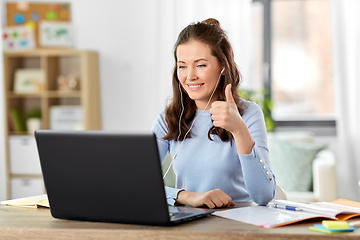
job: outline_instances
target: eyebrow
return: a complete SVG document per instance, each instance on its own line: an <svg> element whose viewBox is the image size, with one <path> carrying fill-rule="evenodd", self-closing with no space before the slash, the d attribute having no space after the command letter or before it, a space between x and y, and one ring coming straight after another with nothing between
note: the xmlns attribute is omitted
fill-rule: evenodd
<svg viewBox="0 0 360 240"><path fill-rule="evenodd" d="M207 59L201 58L194 61L196 63L200 61L209 61ZM178 60L178 63L184 63L186 62L182 61Z"/></svg>

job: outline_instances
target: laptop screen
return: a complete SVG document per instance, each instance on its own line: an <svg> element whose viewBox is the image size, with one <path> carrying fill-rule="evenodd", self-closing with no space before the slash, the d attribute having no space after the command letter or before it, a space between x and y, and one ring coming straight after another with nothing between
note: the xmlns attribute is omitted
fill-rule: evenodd
<svg viewBox="0 0 360 240"><path fill-rule="evenodd" d="M168 211L156 138L154 134L125 134L102 131L63 131L39 130L35 133L45 185L49 200L51 212L54 217L64 219L75 219L97 221L102 221L136 223L163 224L169 221Z"/></svg>

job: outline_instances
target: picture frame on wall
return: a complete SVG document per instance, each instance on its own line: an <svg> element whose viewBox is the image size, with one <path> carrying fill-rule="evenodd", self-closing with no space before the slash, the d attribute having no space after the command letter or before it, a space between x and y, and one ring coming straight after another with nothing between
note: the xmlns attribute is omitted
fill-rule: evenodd
<svg viewBox="0 0 360 240"><path fill-rule="evenodd" d="M41 21L40 24L39 33L40 37L39 35L40 40L39 43L41 47L73 47L74 43L73 38L74 40L73 33L73 28L71 23L64 22L48 21Z"/></svg>
<svg viewBox="0 0 360 240"><path fill-rule="evenodd" d="M69 23L71 22L71 3L61 2L37 2L19 1L11 2L7 1L6 6L6 27L16 27L22 25L26 25L32 27L34 31L35 43L34 42L35 48L42 48L39 43L40 37L40 26L39 26L42 21L49 21Z"/></svg>
<svg viewBox="0 0 360 240"><path fill-rule="evenodd" d="M33 49L35 48L35 40L34 33L33 29L27 26L17 26L13 27L7 27L3 28L3 47L4 51L26 50Z"/></svg>
<svg viewBox="0 0 360 240"><path fill-rule="evenodd" d="M44 78L45 78L44 73L42 69L17 69L15 72L14 86L13 89L14 93L28 94L32 94L41 93L43 88Z"/></svg>

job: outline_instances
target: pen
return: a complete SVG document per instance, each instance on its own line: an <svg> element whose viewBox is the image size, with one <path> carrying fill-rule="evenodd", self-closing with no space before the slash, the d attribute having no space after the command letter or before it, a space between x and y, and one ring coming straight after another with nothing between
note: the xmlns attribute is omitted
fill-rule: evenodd
<svg viewBox="0 0 360 240"><path fill-rule="evenodd" d="M285 205L273 204L269 204L269 207L272 207L282 209L294 211L302 211L302 209L297 207L289 206Z"/></svg>

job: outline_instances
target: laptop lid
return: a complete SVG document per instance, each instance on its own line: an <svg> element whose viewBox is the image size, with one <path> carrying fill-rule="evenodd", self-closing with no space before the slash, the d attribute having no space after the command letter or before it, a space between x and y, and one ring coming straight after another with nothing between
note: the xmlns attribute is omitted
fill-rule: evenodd
<svg viewBox="0 0 360 240"><path fill-rule="evenodd" d="M162 175L161 165L159 157L156 138L155 134L125 134L103 131L69 131L37 130L35 134L41 165L45 186L49 200L52 217L63 219L112 222L159 225L172 225L169 214ZM201 216L212 213L209 211L194 211Z"/></svg>

